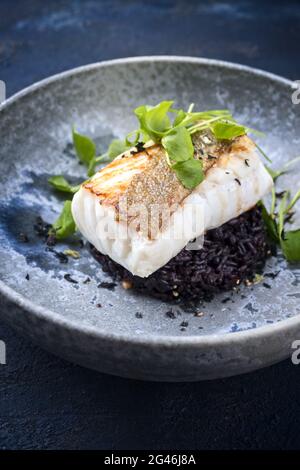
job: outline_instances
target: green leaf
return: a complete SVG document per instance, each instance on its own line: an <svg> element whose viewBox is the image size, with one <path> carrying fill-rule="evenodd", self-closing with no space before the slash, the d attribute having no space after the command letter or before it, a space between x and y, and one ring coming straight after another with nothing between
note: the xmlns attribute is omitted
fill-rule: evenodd
<svg viewBox="0 0 300 470"><path fill-rule="evenodd" d="M141 130L139 129L137 130L135 130L127 134L125 141L125 146L126 144L127 148L130 148L136 145L140 139ZM133 135L134 137L134 139L132 141L131 139Z"/></svg>
<svg viewBox="0 0 300 470"><path fill-rule="evenodd" d="M96 157L94 157L94 158L90 160L88 167L87 175L90 177L94 175L95 173L95 171L97 163Z"/></svg>
<svg viewBox="0 0 300 470"><path fill-rule="evenodd" d="M63 209L60 215L57 220L56 220L52 226L53 231L54 229L55 235L58 239L62 239L67 237L71 235L75 232L76 228L75 222L72 215L71 206L71 201L65 201Z"/></svg>
<svg viewBox="0 0 300 470"><path fill-rule="evenodd" d="M197 186L202 182L204 178L204 174L201 160L190 159L188 160L179 162L173 165L172 164L172 168L175 172L177 177L185 188L189 189L193 189Z"/></svg>
<svg viewBox="0 0 300 470"><path fill-rule="evenodd" d="M80 188L81 185L72 186L62 175L54 175L48 179L48 182L56 189L60 191L73 194L77 192Z"/></svg>
<svg viewBox="0 0 300 470"><path fill-rule="evenodd" d="M91 161L95 160L96 154L96 146L93 140L86 136L78 133L74 128L72 134L74 147L78 158L82 162L88 167L91 165Z"/></svg>
<svg viewBox="0 0 300 470"><path fill-rule="evenodd" d="M188 113L181 109L176 111L176 116L173 122L173 127L175 127L179 125L187 118L188 114Z"/></svg>
<svg viewBox="0 0 300 470"><path fill-rule="evenodd" d="M280 239L281 239L283 230L284 228L284 220L287 206L287 202L289 197L289 191L286 191L281 200L279 205L278 212L278 234Z"/></svg>
<svg viewBox="0 0 300 470"><path fill-rule="evenodd" d="M234 139L234 138L245 134L247 129L243 126L233 122L219 121L218 121L212 125L211 129L215 137L219 140L229 140Z"/></svg>
<svg viewBox="0 0 300 470"><path fill-rule="evenodd" d="M293 230L285 232L285 235L283 240L282 238L280 244L284 255L288 262L299 262L300 260L300 229L296 229L298 230Z"/></svg>
<svg viewBox="0 0 300 470"><path fill-rule="evenodd" d="M193 158L194 148L191 137L189 133L185 127L181 127L174 130L170 133L163 137L161 142L167 153L171 161L179 162L188 160Z"/></svg>
<svg viewBox="0 0 300 470"><path fill-rule="evenodd" d="M272 240L276 243L280 242L279 241L278 233L277 224L276 222L268 212L261 200L260 205L260 206L262 210L262 217L266 227L267 233L271 240Z"/></svg>
<svg viewBox="0 0 300 470"><path fill-rule="evenodd" d="M268 166L266 164L265 167L272 178L274 182L275 182L277 178L278 178L286 172L283 170L274 170Z"/></svg>
<svg viewBox="0 0 300 470"><path fill-rule="evenodd" d="M112 159L116 157L128 149L128 147L125 142L125 141L118 139L114 139L110 144L107 152L109 157Z"/></svg>
<svg viewBox="0 0 300 470"><path fill-rule="evenodd" d="M152 139L156 142L160 140L164 135L167 131L171 129L171 123L168 113L174 101L163 101L157 105L153 107L147 106L141 106L135 109L135 113L140 123L140 129L144 132Z"/></svg>

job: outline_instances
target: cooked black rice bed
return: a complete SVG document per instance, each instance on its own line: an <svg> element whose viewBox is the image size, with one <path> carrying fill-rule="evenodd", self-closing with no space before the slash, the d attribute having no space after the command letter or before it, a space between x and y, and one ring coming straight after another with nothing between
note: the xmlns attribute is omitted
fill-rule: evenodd
<svg viewBox="0 0 300 470"><path fill-rule="evenodd" d="M124 282L124 286L133 288L145 294L154 296L163 300L186 299L203 299L207 300L217 291L231 290L245 280L250 280L263 269L266 259L270 253L260 209L256 207L232 220L220 227L207 232L205 236L204 245L201 250L188 250L184 249L164 266L146 278L142 278L133 275L123 267L106 256L98 252L95 248L91 246L92 253L102 266L103 271L110 274L113 278Z"/></svg>

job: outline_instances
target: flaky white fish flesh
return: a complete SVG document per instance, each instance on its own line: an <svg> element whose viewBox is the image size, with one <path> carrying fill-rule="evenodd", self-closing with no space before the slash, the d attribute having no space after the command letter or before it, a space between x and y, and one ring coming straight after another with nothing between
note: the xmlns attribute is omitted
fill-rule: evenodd
<svg viewBox="0 0 300 470"><path fill-rule="evenodd" d="M107 255L135 275L146 277L166 264L194 239L203 235L206 231L220 226L255 206L262 197L271 190L273 183L272 179L261 161L254 144L248 136L242 136L225 145L211 145L208 152L201 151L205 173L205 180L191 191L183 187L167 163L164 151L159 145L149 145L140 151L126 152L94 175L90 181L83 184L73 198L72 211L77 227L87 240L101 253Z"/></svg>

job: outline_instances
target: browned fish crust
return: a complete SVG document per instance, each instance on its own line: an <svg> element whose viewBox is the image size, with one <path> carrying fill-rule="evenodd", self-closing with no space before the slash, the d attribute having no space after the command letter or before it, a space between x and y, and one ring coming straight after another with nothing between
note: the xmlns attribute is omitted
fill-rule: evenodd
<svg viewBox="0 0 300 470"><path fill-rule="evenodd" d="M192 191L184 188L167 162L165 151L161 145L155 144L139 152L129 151L118 157L97 173L95 178L83 184L84 188L96 195L101 203L116 206L120 196L126 196L132 203L138 203L142 201L146 204L159 203L173 204L181 201ZM234 153L249 152L255 144L245 135L230 141L218 142L209 131L194 134L192 138L195 150L194 158L202 161L205 173L217 164L220 157ZM122 175L129 175L122 179Z"/></svg>
<svg viewBox="0 0 300 470"><path fill-rule="evenodd" d="M150 239L155 238L159 231L164 230L169 222L171 215L192 191L184 187L178 179L175 173L168 164L165 151L161 145L156 144L139 151L130 151L126 152L97 173L96 177L82 186L99 198L99 203L114 207L116 214L116 219L132 225L136 220L135 229ZM202 161L205 174L213 167L217 165L220 157L225 164L224 157L230 158L231 154L251 151L254 143L246 136L239 137L229 142L217 142L210 131L196 133L192 137L195 151L194 158Z"/></svg>

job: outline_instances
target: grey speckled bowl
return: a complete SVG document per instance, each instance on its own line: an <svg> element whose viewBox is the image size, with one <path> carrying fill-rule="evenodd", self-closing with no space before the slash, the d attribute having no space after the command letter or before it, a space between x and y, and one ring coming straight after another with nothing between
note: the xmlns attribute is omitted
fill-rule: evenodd
<svg viewBox="0 0 300 470"><path fill-rule="evenodd" d="M243 287L237 292L218 295L213 302L191 308L174 305L175 319L165 314L172 306L156 300L138 295L119 286L112 290L97 287L100 281L108 280L85 247L80 249L80 260L70 259L67 264L61 264L53 252L47 251L41 239L34 234L33 226L38 215L51 222L55 219L63 199L48 187L47 178L54 173L62 173L77 181L85 177L84 169L75 159L70 143L70 130L72 125L96 138L101 152L113 136L122 136L136 125L131 109L140 104L157 102L164 99L175 99L177 105L186 107L190 102L203 109L228 107L241 121L268 133L262 143L277 167L299 154L300 107L291 103L291 82L273 75L237 65L203 59L172 57L148 57L111 61L82 67L53 77L22 91L0 107L0 177L1 209L0 213L1 279L1 316L17 330L50 351L77 363L105 372L135 378L166 381L191 381L228 376L253 370L276 362L290 355L292 341L300 337L300 266L288 267L281 257L270 259L267 265L265 282L251 287ZM281 180L282 187L295 187L300 173L295 170ZM63 276L68 272L77 283L68 283ZM29 239L26 244L20 238L20 232L26 233ZM188 321L188 326L183 332L180 324ZM196 308L205 314L194 317ZM85 283L87 276L92 281Z"/></svg>

